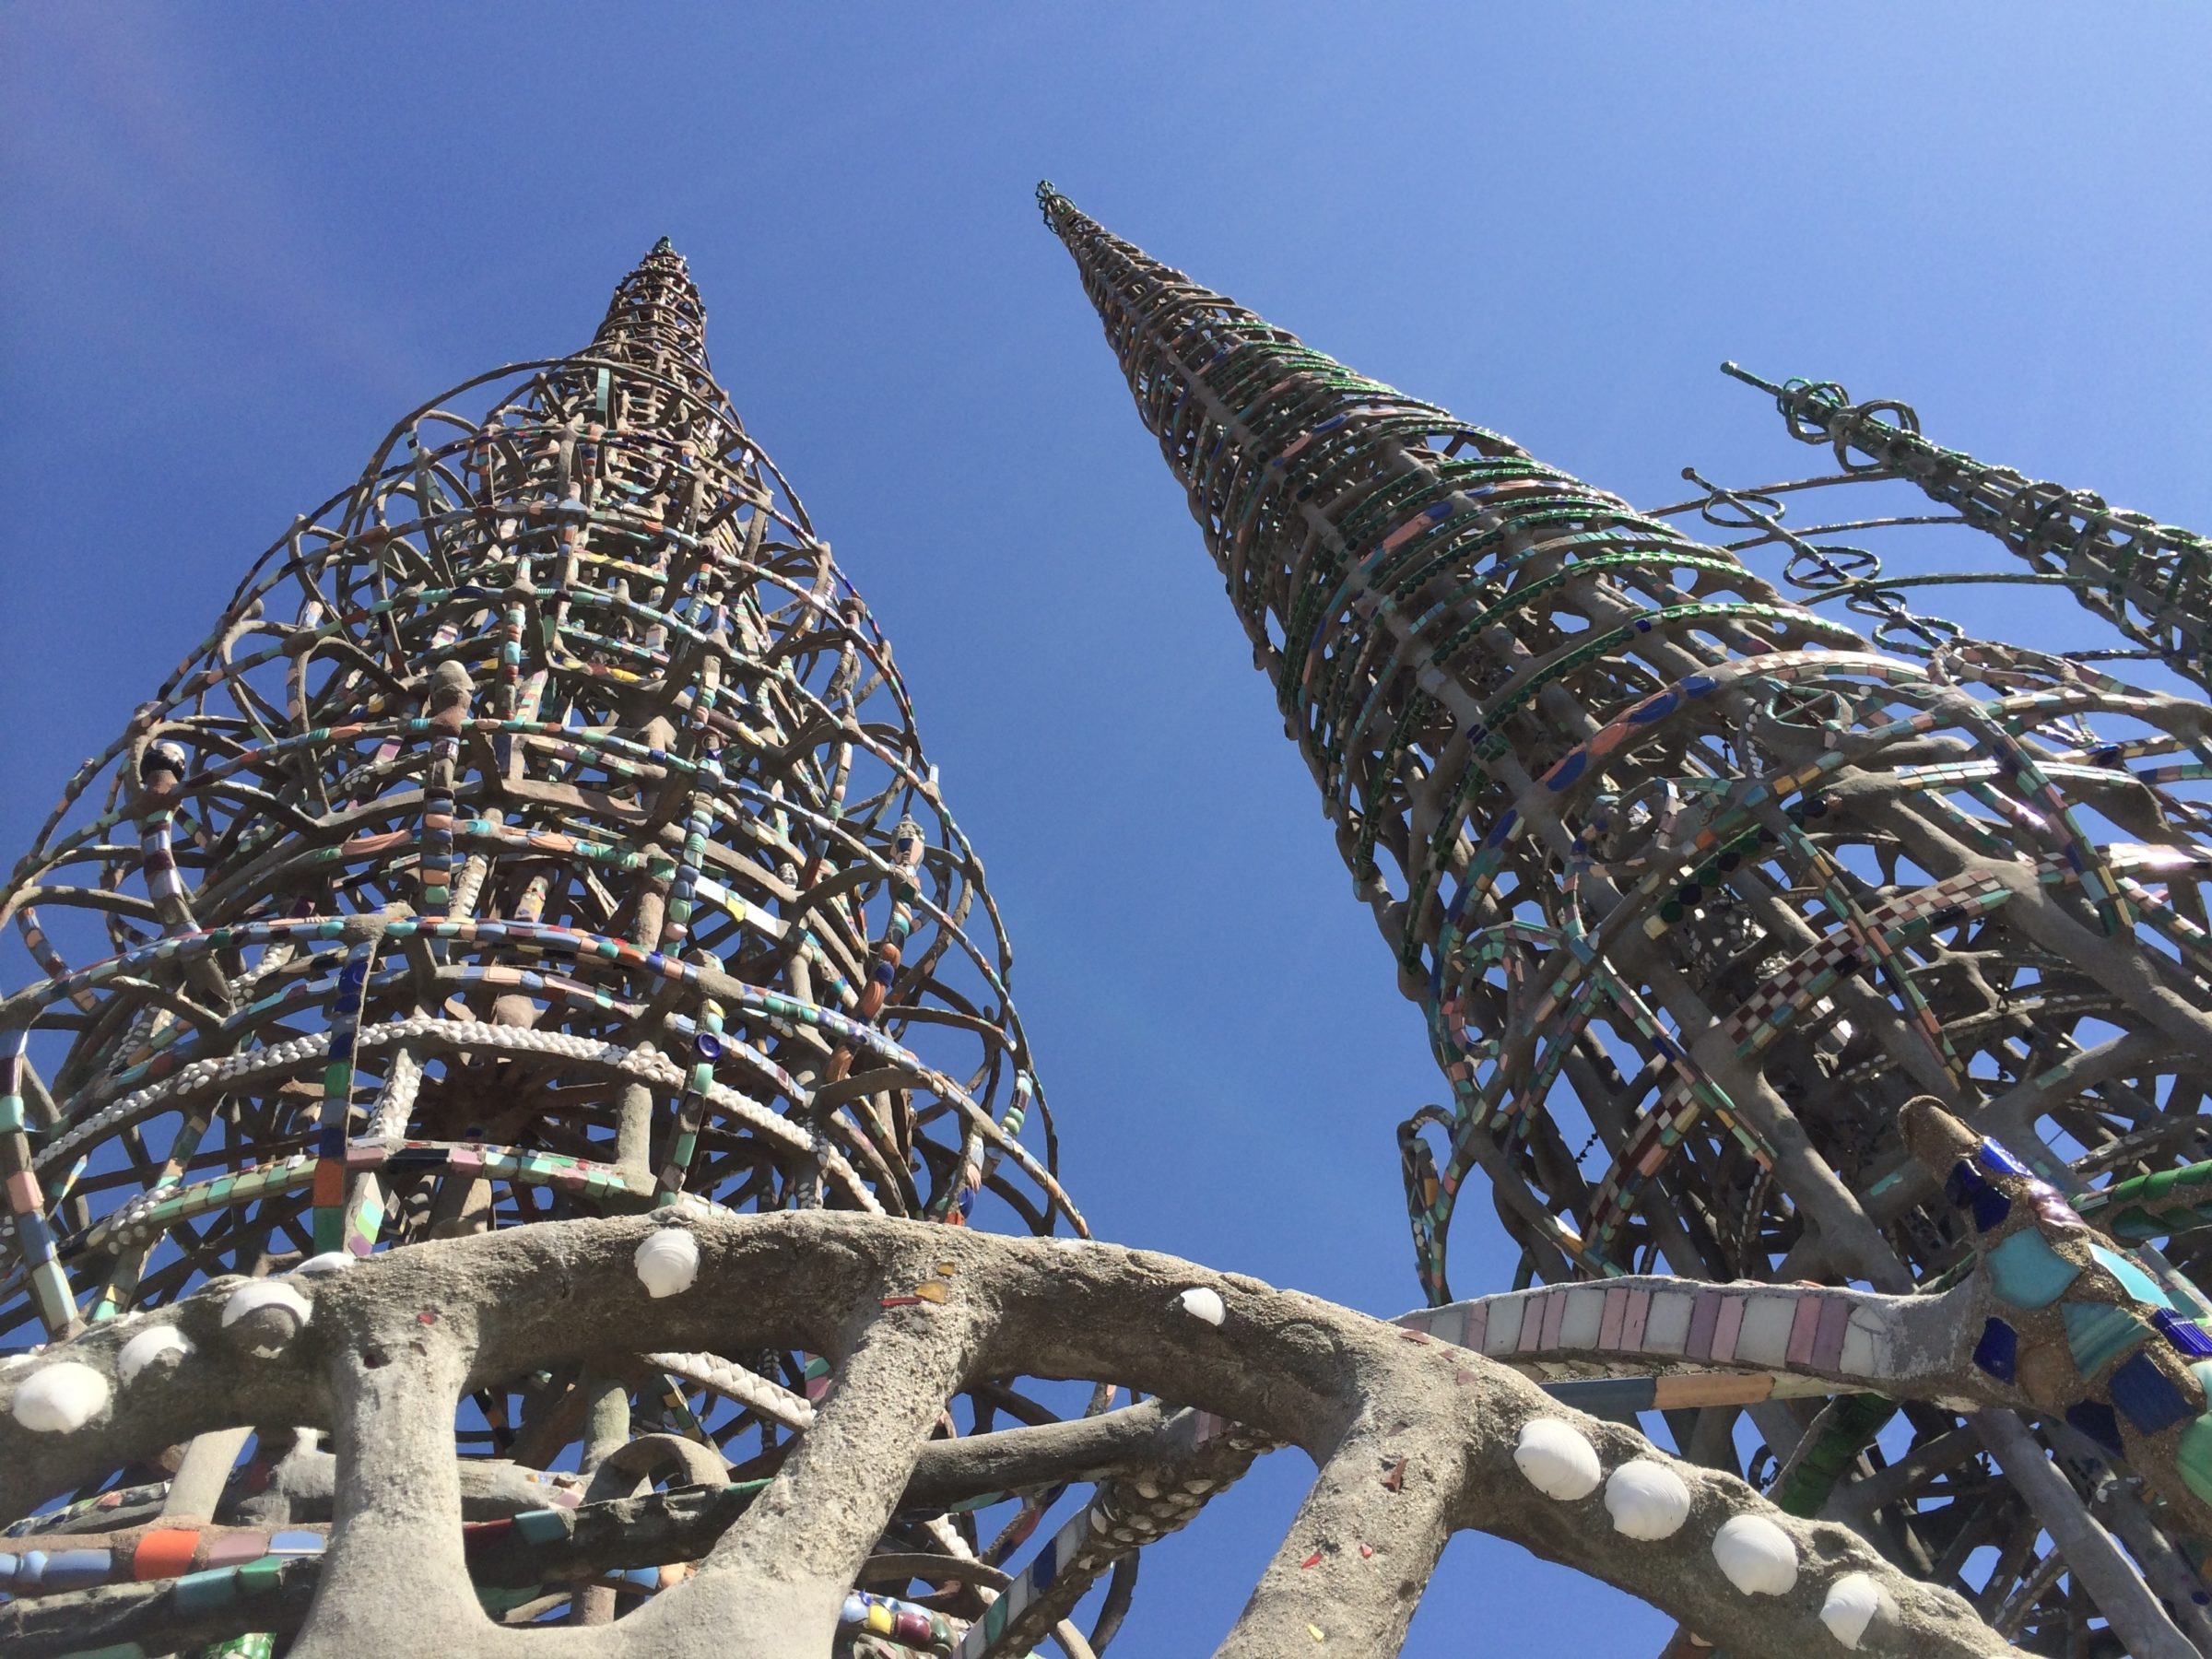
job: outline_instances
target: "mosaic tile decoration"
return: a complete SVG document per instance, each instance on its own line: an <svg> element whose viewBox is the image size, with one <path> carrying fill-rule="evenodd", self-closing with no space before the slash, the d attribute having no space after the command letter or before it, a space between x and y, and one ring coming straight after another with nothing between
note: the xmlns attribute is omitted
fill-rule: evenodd
<svg viewBox="0 0 2212 1659"><path fill-rule="evenodd" d="M1909 1107L1916 1153L1971 1226L1971 1270L1937 1293L1895 1297L1848 1288L1741 1283L1709 1287L1672 1277L1618 1277L1475 1299L1402 1315L1400 1326L1509 1364L1578 1408L1632 1421L1640 1412L1840 1394L1881 1396L1896 1402L1967 1401L2062 1418L2150 1481L2192 1535L2212 1534L2212 1477L2202 1461L2212 1433L2203 1393L2204 1363L2212 1359L2212 1305L2190 1281L2102 1238L2059 1193L2006 1150L1922 1100Z"/></svg>
<svg viewBox="0 0 2212 1659"><path fill-rule="evenodd" d="M946 811L887 642L712 375L697 291L665 241L625 282L585 352L482 376L402 421L363 477L264 557L206 642L78 775L2 895L36 972L0 1006L3 1332L52 1346L0 1364L11 1491L65 1466L76 1496L0 1524L0 1632L28 1653L271 1653L343 1597L345 1470L399 1446L364 1429L349 1450L199 1426L157 1459L87 1480L108 1434L141 1439L189 1373L202 1416L314 1355L410 1424L424 1379L492 1327L537 1320L559 1363L465 1399L460 1494L407 1562L454 1546L441 1626L463 1646L540 1619L605 1626L609 1651L735 1571L720 1534L790 1512L782 1454L856 1434L868 1490L1004 1414L1059 1431L1127 1417L1101 1381L1081 1425L947 1366L994 1307L979 1270L1054 1263L1052 1285L1117 1283L1119 1374L1218 1338L1304 1376L1308 1326L1358 1363L1331 1384L1338 1445L1240 1624L1269 1651L1385 1651L1449 1532L1479 1524L1729 1628L1901 1653L1983 1653L1973 1610L1912 1583L1841 1527L1791 1526L1851 1483L1902 1402L1925 1448L1959 1441L1953 1412L2030 1417L2068 1462L1948 1507L1879 1517L1930 1560L2011 1505L2004 1580L1981 1592L2004 1635L2073 1641L2098 1612L2132 1632L2157 1594L2188 1629L2212 1517L2212 1312L2187 1275L2205 1218L2200 1032L2212 983L2202 705L2132 688L2086 665L1969 640L1739 491L1641 515L1489 434L1354 374L1115 241L1042 186L1151 425L1184 482L1453 1089L1399 1133L1427 1307L1391 1328L1229 1275L1164 1291L1159 1259L899 1227L895 1218L1077 1236L979 863ZM877 1514L829 1588L841 1655L1102 1651L1127 1606L1141 1547L1183 1525L1274 1441L1207 1411L1178 1411L1147 1456ZM2194 551L2145 520L2139 565L2099 502L1990 472L1953 503L2068 584L2137 648L2201 668ZM818 1353L698 1348L702 1297L734 1326L760 1279L701 1265L787 1220L790 1273L814 1245L907 1263L860 1313L899 1381L887 1409ZM438 1239L502 1262L534 1241L619 1302L641 1351L606 1376L554 1317L457 1280L452 1308L390 1301ZM1762 1500L1597 1418L1734 1422L1806 1428ZM1452 1302L1446 1248L1457 1194L1479 1166L1523 1253L1523 1288ZM1910 412L1796 382L1774 391L1798 434L1908 472ZM2051 1553L2105 1466L2145 1482L2100 1500L2171 1546L2117 1591L2097 1526ZM1801 606L1665 521L1692 508L1790 546ZM1577 1514L1578 1549L1480 1480L1503 1477ZM1269 1418L1268 1386L1241 1363L1199 1382ZM345 1319L379 1332L359 1354L321 1352ZM1872 646L1817 603L1873 618Z"/></svg>
<svg viewBox="0 0 2212 1659"><path fill-rule="evenodd" d="M338 1423L327 1520L207 1522L139 1510L138 1488L104 1495L73 1520L124 1524L7 1541L0 1552L0 1647L30 1659L141 1658L213 1641L404 1659L433 1631L441 1651L485 1657L581 1644L613 1655L713 1651L755 1659L808 1651L877 1659L920 1652L1014 1659L1047 1645L1098 1653L1118 1628L1141 1547L1187 1523L1266 1445L1298 1444L1320 1467L1222 1653L1387 1654L1400 1646L1419 1589L1453 1533L1490 1531L1662 1605L1745 1653L1831 1644L1891 1659L1985 1659L2003 1645L1965 1600L1914 1582L1844 1525L1794 1517L1732 1477L1667 1455L1634 1430L1583 1414L1480 1354L1242 1276L1087 1240L1023 1238L825 1209L763 1215L691 1205L668 1213L561 1220L378 1253L344 1267L206 1285L171 1304L94 1324L37 1353L0 1360L0 1506L74 1485L180 1440L198 1445L235 1417ZM720 1469L698 1444L669 1435L634 1440L576 1488L573 1476L452 1465L449 1400L492 1356L524 1353L556 1370L597 1352L610 1324L657 1353L796 1339L839 1354L797 1454L770 1475ZM1093 1488L1015 1569L951 1548L916 1553L938 1495L989 1500L995 1479L1051 1468ZM983 1377L1034 1369L1078 1378L1125 1375L1153 1398L1087 1419L1022 1424L983 1443L944 1434L946 1400ZM524 1628L600 1593L641 1604L590 1634ZM2150 1408L2122 1366L2109 1392L2131 1411ZM1108 1580L1087 1632L1069 1618L1100 1579ZM557 1278L558 1301L515 1292ZM880 1587L884 1577L920 1579L921 1593ZM1580 1335L1580 1314L1536 1322Z"/></svg>

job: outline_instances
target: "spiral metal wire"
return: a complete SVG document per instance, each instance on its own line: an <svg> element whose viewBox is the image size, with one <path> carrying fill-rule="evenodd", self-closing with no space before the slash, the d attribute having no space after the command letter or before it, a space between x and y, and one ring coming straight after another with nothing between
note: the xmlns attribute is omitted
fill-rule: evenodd
<svg viewBox="0 0 2212 1659"><path fill-rule="evenodd" d="M1903 479L1957 514L1956 521L1993 535L2043 580L2068 588L2079 602L2138 649L2199 685L2212 684L2212 544L2195 533L2109 506L2100 495L2027 477L1926 441L1914 407L1890 399L1856 403L1835 382L1792 380L1778 386L1728 363L1723 371L1772 394L1793 438L1830 448L1844 477L1865 480Z"/></svg>
<svg viewBox="0 0 2212 1659"><path fill-rule="evenodd" d="M1969 1236L1899 1140L1899 1107L1924 1090L2013 1145L2068 1193L2183 1166L2200 1150L2212 1043L2212 950L2203 887L2212 872L2202 783L2212 771L2212 709L2128 686L2078 661L1963 638L1872 590L1859 594L1885 648L1780 594L1736 558L1537 461L1506 439L1354 372L1107 232L1046 184L1040 206L1077 264L1147 425L1159 439L1320 790L1359 896L1371 906L1453 1091L1400 1130L1420 1279L1432 1304L1450 1299L1446 1247L1456 1204L1478 1169L1528 1275L1552 1281L1637 1272L1912 1288L1956 1268ZM1856 1514L1920 1572L1957 1583L2030 1646L2071 1653L2100 1616L2173 1631L2158 1606L2092 1606L2079 1571L2111 1539L2079 1521L2092 1498L2193 1631L2203 1625L2196 1540L2169 1539L2062 1425L2053 1433L2075 1485L2006 1482L1941 1401L1907 1403L1908 1440L1870 1443L1887 1411L1806 1422L1772 1402L1754 1416L1777 1453L1826 1460L1813 1503L1860 1476ZM1677 1440L1726 1458L1734 1407L1671 1418ZM2172 1247L2183 1267L2203 1261L2202 1233Z"/></svg>
<svg viewBox="0 0 2212 1659"><path fill-rule="evenodd" d="M583 351L472 379L398 423L353 486L294 525L255 565L206 639L69 784L0 895L29 959L0 1008L0 1161L12 1224L0 1254L0 1344L43 1340L178 1299L206 1280L543 1220L663 1207L841 1208L1045 1234L1086 1230L1054 1175L1055 1139L1006 982L1011 959L977 858L943 802L888 641L712 374L700 295L665 240L623 282ZM612 1377L546 1376L480 1393L460 1424L460 1451L544 1466L582 1435L586 1467L637 1429L669 1428L740 1460L746 1433L769 1462L809 1418L821 1368L804 1354L635 1356ZM1003 1555L1037 1526L1049 1496L1030 1494L998 1541ZM1053 1415L1004 1392L961 1418Z"/></svg>

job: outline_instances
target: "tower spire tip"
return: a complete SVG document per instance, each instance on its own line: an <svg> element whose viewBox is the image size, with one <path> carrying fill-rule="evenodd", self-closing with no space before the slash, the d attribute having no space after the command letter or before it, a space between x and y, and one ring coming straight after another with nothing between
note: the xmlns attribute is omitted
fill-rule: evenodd
<svg viewBox="0 0 2212 1659"><path fill-rule="evenodd" d="M685 261L670 239L664 234L617 287L592 348L603 355L622 342L641 348L650 335L654 341L652 350L669 350L704 365L704 309Z"/></svg>

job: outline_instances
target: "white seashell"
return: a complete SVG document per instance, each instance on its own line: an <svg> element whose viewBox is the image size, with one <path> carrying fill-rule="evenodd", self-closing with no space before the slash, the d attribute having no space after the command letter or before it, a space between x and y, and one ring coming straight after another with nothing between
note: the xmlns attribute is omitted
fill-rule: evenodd
<svg viewBox="0 0 2212 1659"><path fill-rule="evenodd" d="M227 1331L248 1321L237 1334L251 1354L264 1359L275 1355L310 1322L312 1304L290 1282L279 1279L255 1279L234 1290L225 1304L220 1322Z"/></svg>
<svg viewBox="0 0 2212 1659"><path fill-rule="evenodd" d="M350 1266L357 1259L348 1252L341 1250L321 1253L309 1258L291 1270L293 1277L316 1277L335 1274Z"/></svg>
<svg viewBox="0 0 2212 1659"><path fill-rule="evenodd" d="M1758 1515L1739 1515L1729 1520L1717 1531L1710 1549L1724 1575L1739 1592L1748 1594L1785 1594L1794 1586L1798 1573L1796 1547L1787 1533L1771 1521Z"/></svg>
<svg viewBox="0 0 2212 1659"><path fill-rule="evenodd" d="M688 1289L697 1278L700 1264L698 1241L688 1230L665 1227L650 1233L634 1253L636 1275L653 1299L662 1299Z"/></svg>
<svg viewBox="0 0 2212 1659"><path fill-rule="evenodd" d="M1220 1326L1226 1318L1226 1306L1218 1292L1208 1287L1195 1287L1180 1292L1179 1302L1182 1310L1213 1326Z"/></svg>
<svg viewBox="0 0 2212 1659"><path fill-rule="evenodd" d="M1843 1646L1856 1651L1865 1631L1878 1614L1894 1613L1894 1602L1878 1582L1865 1572L1853 1571L1841 1576L1830 1587L1818 1615L1823 1623Z"/></svg>
<svg viewBox="0 0 2212 1659"><path fill-rule="evenodd" d="M1524 1424L1513 1458L1524 1476L1540 1491L1561 1501L1583 1499L1597 1488L1603 1473L1597 1453L1586 1437L1562 1419L1537 1417Z"/></svg>
<svg viewBox="0 0 2212 1659"><path fill-rule="evenodd" d="M150 1365L159 1367L164 1372L174 1369L175 1365L192 1351L192 1345L173 1324L156 1324L136 1334L120 1349L115 1362L117 1374L123 1384L128 1386Z"/></svg>
<svg viewBox="0 0 2212 1659"><path fill-rule="evenodd" d="M257 1279L240 1287L227 1300L221 1315L221 1325L228 1328L242 1318L264 1308L275 1308L289 1313L301 1326L308 1323L312 1313L312 1304L296 1288L278 1279Z"/></svg>
<svg viewBox="0 0 2212 1659"><path fill-rule="evenodd" d="M16 1391L11 1412L22 1428L39 1432L70 1432L83 1426L105 1407L112 1393L108 1380L100 1371L78 1361L64 1361L45 1366L26 1378Z"/></svg>
<svg viewBox="0 0 2212 1659"><path fill-rule="evenodd" d="M1691 1500L1688 1487L1674 1470L1653 1459L1640 1458L1618 1466L1606 1481L1605 1501L1616 1530L1629 1538L1653 1542L1673 1535L1687 1521Z"/></svg>

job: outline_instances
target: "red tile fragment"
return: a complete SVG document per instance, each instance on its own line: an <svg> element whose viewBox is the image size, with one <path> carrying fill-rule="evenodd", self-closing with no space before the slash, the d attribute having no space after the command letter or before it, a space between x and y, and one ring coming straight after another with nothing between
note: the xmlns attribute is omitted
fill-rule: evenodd
<svg viewBox="0 0 2212 1659"><path fill-rule="evenodd" d="M202 1534L197 1528L163 1528L141 1535L132 1556L133 1577L139 1582L177 1577L189 1571Z"/></svg>

